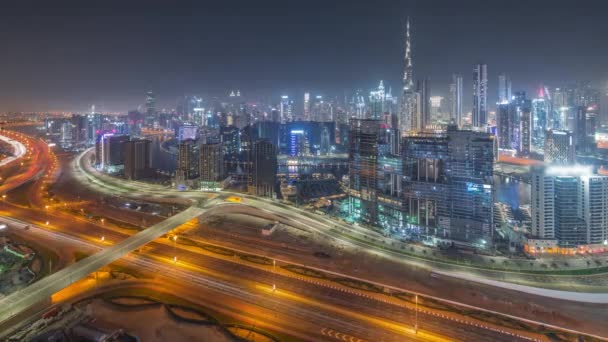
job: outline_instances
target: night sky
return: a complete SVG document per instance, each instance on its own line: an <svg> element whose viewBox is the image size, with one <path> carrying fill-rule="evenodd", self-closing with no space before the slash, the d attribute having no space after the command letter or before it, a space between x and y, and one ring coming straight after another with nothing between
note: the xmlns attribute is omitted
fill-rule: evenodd
<svg viewBox="0 0 608 342"><path fill-rule="evenodd" d="M84 6L85 0L72 4L58 1L8 5L3 2L0 7L0 111L34 111L51 110L84 111L92 102L106 110L124 112L141 104L147 89L157 92L159 107L174 108L178 96L187 94L222 95L237 87L250 100L278 98L283 93L300 98L304 90L330 95L339 95L356 88L368 90L383 79L399 93L402 64L404 23L407 15L412 17L415 78L430 77L432 94L446 95L450 75L455 72L464 74L466 105L470 96L472 65L480 60L489 64L489 103L495 102L498 72L507 72L511 77L514 90L530 90L542 82L551 86L560 86L564 81L588 80L605 89L608 85L608 1L393 1L236 1L168 2L101 1L93 8Z"/></svg>

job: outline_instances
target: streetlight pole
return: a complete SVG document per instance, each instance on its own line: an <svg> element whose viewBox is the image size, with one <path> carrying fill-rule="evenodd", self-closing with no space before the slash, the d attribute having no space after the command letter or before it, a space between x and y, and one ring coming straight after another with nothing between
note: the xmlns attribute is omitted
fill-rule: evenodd
<svg viewBox="0 0 608 342"><path fill-rule="evenodd" d="M275 273L276 260L273 259L273 270L272 274L273 278L273 284L272 288L273 292L276 291Z"/></svg>
<svg viewBox="0 0 608 342"><path fill-rule="evenodd" d="M418 328L418 295L415 295L415 334L417 334Z"/></svg>

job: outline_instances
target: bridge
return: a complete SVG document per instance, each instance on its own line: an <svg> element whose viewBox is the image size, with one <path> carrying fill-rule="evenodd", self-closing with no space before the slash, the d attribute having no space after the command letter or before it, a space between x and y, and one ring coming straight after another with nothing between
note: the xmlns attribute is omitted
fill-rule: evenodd
<svg viewBox="0 0 608 342"><path fill-rule="evenodd" d="M120 242L42 279L25 288L15 292L0 300L0 324L19 314L36 304L45 301L52 295L94 272L100 268L117 260L140 247L160 237L180 225L203 214L207 210L193 206L184 211L131 236Z"/></svg>

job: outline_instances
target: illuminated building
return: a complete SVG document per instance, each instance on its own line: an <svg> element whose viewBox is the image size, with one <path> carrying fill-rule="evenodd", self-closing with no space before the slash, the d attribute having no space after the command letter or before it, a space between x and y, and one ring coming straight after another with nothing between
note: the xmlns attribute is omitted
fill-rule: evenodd
<svg viewBox="0 0 608 342"><path fill-rule="evenodd" d="M146 107L146 124L150 126L152 126L157 119L156 114L156 98L153 92L149 91L146 94L145 109Z"/></svg>
<svg viewBox="0 0 608 342"><path fill-rule="evenodd" d="M409 16L406 21L405 50L403 70L403 77L402 82L403 88L401 102L401 114L399 119L400 131L405 132L416 129L416 125L414 125L416 105L415 106L416 98L414 86L413 70L411 44L410 25Z"/></svg>
<svg viewBox="0 0 608 342"><path fill-rule="evenodd" d="M202 144L200 147L200 155L199 166L200 184L202 190L218 190L221 188L220 184L224 177L224 170L223 147L221 143L217 143L215 144Z"/></svg>
<svg viewBox="0 0 608 342"><path fill-rule="evenodd" d="M504 73L500 73L498 77L498 102L500 103L509 102L511 99L511 81L509 77Z"/></svg>
<svg viewBox="0 0 608 342"><path fill-rule="evenodd" d="M501 103L498 105L497 120L497 127L498 145L499 149L516 151L521 155L529 155L531 151L532 139L532 128L531 101L527 99L525 92L517 92L510 102Z"/></svg>
<svg viewBox="0 0 608 342"><path fill-rule="evenodd" d="M574 248L584 245L602 244L608 237L608 177L596 175L592 173L591 167L575 166L553 166L545 168L534 168L532 174L532 200L531 204L532 218L532 234L540 238L557 240L557 245L562 248Z"/></svg>
<svg viewBox="0 0 608 342"><path fill-rule="evenodd" d="M101 168L109 172L115 172L123 167L124 163L124 155L123 144L127 141L129 141L129 135L116 135L112 133L102 135L100 143L101 147Z"/></svg>
<svg viewBox="0 0 608 342"><path fill-rule="evenodd" d="M483 248L492 246L494 233L493 219L493 136L487 133L460 130L454 125L448 127L446 134L421 133L405 137L403 141L404 179L405 212L407 224L406 229L411 234L426 238L434 237L462 244Z"/></svg>
<svg viewBox="0 0 608 342"><path fill-rule="evenodd" d="M463 80L462 75L456 74L452 74L452 82L450 85L450 118L458 127L462 127L463 106Z"/></svg>
<svg viewBox="0 0 608 342"><path fill-rule="evenodd" d="M303 130L294 130L296 129L290 131L289 138L289 156L305 156L310 154L309 141L306 132Z"/></svg>
<svg viewBox="0 0 608 342"><path fill-rule="evenodd" d="M487 75L487 64L478 63L474 66L473 73L473 102L472 123L474 127L485 127L487 123L487 82L488 84Z"/></svg>
<svg viewBox="0 0 608 342"><path fill-rule="evenodd" d="M134 180L149 177L153 174L153 170L151 168L151 140L140 139L138 140L132 140L124 142L123 146L124 150L124 177L129 180Z"/></svg>
<svg viewBox="0 0 608 342"><path fill-rule="evenodd" d="M379 226L388 231L393 230L400 230L403 226L404 221L403 214L403 199L401 189L402 168L403 162L392 146L391 141L398 141L398 130L387 128L381 120L361 119L350 120L349 135L349 210L351 217L355 220Z"/></svg>
<svg viewBox="0 0 608 342"><path fill-rule="evenodd" d="M224 157L226 160L238 158L240 151L240 132L238 128L234 126L224 126L220 128L220 140L224 149Z"/></svg>
<svg viewBox="0 0 608 342"><path fill-rule="evenodd" d="M177 185L179 187L191 185L193 180L199 177L199 169L200 147L197 141L192 139L187 139L178 144L177 164L175 176Z"/></svg>
<svg viewBox="0 0 608 342"><path fill-rule="evenodd" d="M279 113L280 111L280 122L283 123L291 121L293 121L293 101L290 101L288 96L286 95L282 95L284 96L281 96L280 108Z"/></svg>
<svg viewBox="0 0 608 342"><path fill-rule="evenodd" d="M198 126L194 124L185 123L177 127L176 137L179 143L180 142L189 139L195 140L198 139Z"/></svg>
<svg viewBox="0 0 608 342"><path fill-rule="evenodd" d="M370 92L369 99L370 115L370 119L378 120L382 118L384 113L388 111L386 100L386 95L384 86L382 79L377 89Z"/></svg>
<svg viewBox="0 0 608 342"><path fill-rule="evenodd" d="M548 130L546 134L544 149L544 161L548 164L554 164L569 165L574 163L575 153L575 148L571 132L560 130Z"/></svg>
<svg viewBox="0 0 608 342"><path fill-rule="evenodd" d="M543 89L542 87L539 93L539 97L532 100L531 105L532 103L532 139L534 148L538 150L542 150L544 145L545 133L547 129L550 122L548 115L549 113L549 101L545 98Z"/></svg>
<svg viewBox="0 0 608 342"><path fill-rule="evenodd" d="M276 176L277 172L277 147L266 140L260 140L252 143L248 158L249 165L248 182L248 192L258 196L269 197L273 197L275 193L275 188L277 185L277 180Z"/></svg>
<svg viewBox="0 0 608 342"><path fill-rule="evenodd" d="M412 125L418 131L425 130L430 123L430 97L429 80L425 78L426 79L418 80L417 83L416 104L415 119Z"/></svg>
<svg viewBox="0 0 608 342"><path fill-rule="evenodd" d="M305 94L304 92L304 112L303 110L304 117L304 121L309 121L311 120L310 105L310 93L306 92Z"/></svg>

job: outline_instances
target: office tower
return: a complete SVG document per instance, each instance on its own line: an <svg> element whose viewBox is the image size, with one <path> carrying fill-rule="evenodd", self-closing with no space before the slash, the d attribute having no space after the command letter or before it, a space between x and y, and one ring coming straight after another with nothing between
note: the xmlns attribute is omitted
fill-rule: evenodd
<svg viewBox="0 0 608 342"><path fill-rule="evenodd" d="M485 127L487 123L487 64L478 63L474 66L473 73L473 102L472 123L474 127Z"/></svg>
<svg viewBox="0 0 608 342"><path fill-rule="evenodd" d="M386 102L386 94L382 79L377 89L370 92L369 99L370 116L368 117L371 119L378 120L384 117L384 113L388 110Z"/></svg>
<svg viewBox="0 0 608 342"><path fill-rule="evenodd" d="M493 136L487 133L459 130L452 124L445 134L424 133L405 137L403 141L402 155L404 162L404 174L405 212L408 230L420 234L425 237L433 236L454 241L456 243L483 248L491 246L493 241Z"/></svg>
<svg viewBox="0 0 608 342"><path fill-rule="evenodd" d="M151 167L151 141L144 139L137 139L124 142L123 146L124 150L124 177L129 180L135 180L153 176L153 171Z"/></svg>
<svg viewBox="0 0 608 342"><path fill-rule="evenodd" d="M415 123L413 125L417 131L425 130L430 121L430 84L429 80L425 78L417 81L417 89L416 96L417 94Z"/></svg>
<svg viewBox="0 0 608 342"><path fill-rule="evenodd" d="M349 203L351 215L364 222L372 224L377 224L377 207L376 205L377 199L378 143L381 120L373 120L357 119L350 121L349 134Z"/></svg>
<svg viewBox="0 0 608 342"><path fill-rule="evenodd" d="M293 121L293 102L288 99L290 98L286 95L282 95L281 98L280 106L279 110L280 114L280 122L283 123Z"/></svg>
<svg viewBox="0 0 608 342"><path fill-rule="evenodd" d="M497 110L497 127L498 149L514 150L521 155L527 155L531 153L532 139L531 131L532 129L531 102L526 96L526 92L517 92L510 102L499 104Z"/></svg>
<svg viewBox="0 0 608 342"><path fill-rule="evenodd" d="M548 128L552 128L549 125L550 122L549 117L549 102L545 95L544 88L541 87L539 93L538 98L533 99L531 103L532 107L532 136L533 146L538 150L542 150L544 145L545 136L545 132Z"/></svg>
<svg viewBox="0 0 608 342"><path fill-rule="evenodd" d="M504 73L500 73L498 77L498 103L503 103L511 101L511 81L509 77Z"/></svg>
<svg viewBox="0 0 608 342"><path fill-rule="evenodd" d="M531 104L530 100L524 100L522 104L516 108L519 116L520 125L519 129L520 133L520 138L519 147L518 151L520 155L524 155L525 156L530 154L532 145L532 125L531 108Z"/></svg>
<svg viewBox="0 0 608 342"><path fill-rule="evenodd" d="M116 172L123 167L124 163L123 143L129 140L129 135L115 135L112 133L108 134L103 134L100 141L101 163L101 168L109 172Z"/></svg>
<svg viewBox="0 0 608 342"><path fill-rule="evenodd" d="M277 170L277 146L265 140L260 140L252 143L248 158L249 166L248 188L248 192L258 196L273 197L275 193L275 188L277 184L276 176Z"/></svg>
<svg viewBox="0 0 608 342"><path fill-rule="evenodd" d="M592 104L585 106L586 110L586 131L588 146L586 147L590 148L593 144L595 139L595 135L597 131L600 126L599 109L599 104Z"/></svg>
<svg viewBox="0 0 608 342"><path fill-rule="evenodd" d="M429 102L430 118L429 123L432 124L445 119L444 116L443 108L444 104L444 98L441 96L430 96L429 98Z"/></svg>
<svg viewBox="0 0 608 342"><path fill-rule="evenodd" d="M463 103L462 104L463 96L463 80L462 75L456 74L452 74L452 82L450 85L450 118L458 127L462 127Z"/></svg>
<svg viewBox="0 0 608 342"><path fill-rule="evenodd" d="M532 170L531 195L531 210L532 222L531 231L534 236L545 239L555 239L559 248L570 249L565 253L570 253L584 245L592 245L603 244L608 236L608 184L608 176L593 175L591 167L575 166L551 166L549 167L537 167Z"/></svg>
<svg viewBox="0 0 608 342"><path fill-rule="evenodd" d="M146 94L145 109L146 107L146 124L151 126L151 124L152 126L156 120L157 122L156 111L156 98L153 92L149 91Z"/></svg>
<svg viewBox="0 0 608 342"><path fill-rule="evenodd" d="M200 149L199 172L201 189L206 190L217 190L221 189L220 183L224 180L225 175L224 168L223 147L221 143L217 143L213 144L201 144Z"/></svg>
<svg viewBox="0 0 608 342"><path fill-rule="evenodd" d="M548 130L546 133L544 151L544 160L546 164L553 164L570 165L574 163L575 155L575 146L571 132L562 130Z"/></svg>
<svg viewBox="0 0 608 342"><path fill-rule="evenodd" d="M197 141L192 139L187 139L178 144L177 166L175 175L176 181L178 187L191 185L193 180L199 177L199 169L200 147Z"/></svg>
<svg viewBox="0 0 608 342"><path fill-rule="evenodd" d="M416 99L414 86L413 71L412 57L411 44L410 25L409 16L406 22L405 51L403 69L403 77L402 82L403 88L401 102L400 128L400 132L407 132L416 129L414 124L416 106L415 103Z"/></svg>
<svg viewBox="0 0 608 342"><path fill-rule="evenodd" d="M356 119L350 121L348 141L349 149L349 212L355 220L379 226L387 231L401 229L404 223L402 190L401 185L403 162L398 154L398 146L399 134L397 129L385 129L381 120Z"/></svg>
<svg viewBox="0 0 608 342"><path fill-rule="evenodd" d="M576 109L574 123L574 133L575 151L581 152L585 152L587 149L587 135L586 130L587 126L586 113L586 106L577 106Z"/></svg>
<svg viewBox="0 0 608 342"><path fill-rule="evenodd" d="M303 110L304 117L304 121L311 121L310 104L310 93L306 92L305 94L304 92L304 112Z"/></svg>

